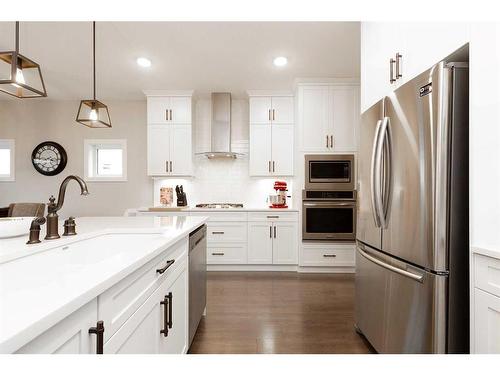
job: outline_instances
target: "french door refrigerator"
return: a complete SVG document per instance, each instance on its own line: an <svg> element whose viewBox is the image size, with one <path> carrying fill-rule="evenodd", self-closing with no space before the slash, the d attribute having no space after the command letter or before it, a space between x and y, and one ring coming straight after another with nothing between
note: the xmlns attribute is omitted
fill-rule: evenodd
<svg viewBox="0 0 500 375"><path fill-rule="evenodd" d="M356 327L379 353L467 353L469 349L469 276L468 197L468 64L441 62L402 86L363 113L358 164L358 210L356 263Z"/></svg>

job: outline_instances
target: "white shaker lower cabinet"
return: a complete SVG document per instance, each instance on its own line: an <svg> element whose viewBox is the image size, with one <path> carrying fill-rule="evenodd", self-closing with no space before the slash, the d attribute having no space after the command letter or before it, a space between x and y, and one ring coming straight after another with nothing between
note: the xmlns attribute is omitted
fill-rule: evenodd
<svg viewBox="0 0 500 375"><path fill-rule="evenodd" d="M474 254L474 289L472 298L474 299L474 321L473 325L474 329L473 352L478 353L493 353L500 354L500 259Z"/></svg>
<svg viewBox="0 0 500 375"><path fill-rule="evenodd" d="M186 237L173 245L167 250L108 289L100 295L37 337L17 351L17 353L46 353L89 354L102 352L106 354L118 353L137 354L182 354L188 351L188 241ZM104 331L98 334L88 331L97 325L98 320L104 323ZM98 341L102 341L102 346L98 346Z"/></svg>
<svg viewBox="0 0 500 375"><path fill-rule="evenodd" d="M104 354L181 354L187 352L187 321L186 317L187 305L187 283L186 266L178 270L163 282L160 286L146 301L104 345Z"/></svg>
<svg viewBox="0 0 500 375"><path fill-rule="evenodd" d="M97 321L97 299L94 299L55 325L18 350L16 353L33 354L88 354L95 353L96 349L96 337L88 332L89 328L95 326Z"/></svg>
<svg viewBox="0 0 500 375"><path fill-rule="evenodd" d="M282 222L278 217L282 215L267 215L277 217L277 221L266 220L251 222L248 223L248 264L297 264L298 244L298 225L296 221L293 221L297 216L287 216Z"/></svg>
<svg viewBox="0 0 500 375"><path fill-rule="evenodd" d="M475 334L475 352L485 354L500 354L500 297L495 296L479 289L475 288L474 296L475 302L474 320L475 320L474 328Z"/></svg>
<svg viewBox="0 0 500 375"><path fill-rule="evenodd" d="M273 264L273 253L272 224L265 222L252 223L254 222L248 224L248 264Z"/></svg>

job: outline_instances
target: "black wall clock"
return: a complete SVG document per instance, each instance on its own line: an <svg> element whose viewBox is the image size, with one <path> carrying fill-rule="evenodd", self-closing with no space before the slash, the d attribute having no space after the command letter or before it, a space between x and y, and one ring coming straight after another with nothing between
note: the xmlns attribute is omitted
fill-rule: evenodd
<svg viewBox="0 0 500 375"><path fill-rule="evenodd" d="M40 173L46 176L53 176L58 174L63 171L67 163L67 153L61 145L55 142L47 141L48 142L43 142L36 146L33 151L31 157L34 168Z"/></svg>

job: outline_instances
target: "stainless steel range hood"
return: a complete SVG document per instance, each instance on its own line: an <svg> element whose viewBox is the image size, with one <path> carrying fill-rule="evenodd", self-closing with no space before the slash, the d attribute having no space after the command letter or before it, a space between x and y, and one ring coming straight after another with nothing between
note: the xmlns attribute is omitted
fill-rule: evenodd
<svg viewBox="0 0 500 375"><path fill-rule="evenodd" d="M211 148L209 152L198 153L206 156L210 159L222 158L226 159L230 158L234 159L243 154L239 154L231 151L231 93L211 93L211 104L212 108L211 113Z"/></svg>

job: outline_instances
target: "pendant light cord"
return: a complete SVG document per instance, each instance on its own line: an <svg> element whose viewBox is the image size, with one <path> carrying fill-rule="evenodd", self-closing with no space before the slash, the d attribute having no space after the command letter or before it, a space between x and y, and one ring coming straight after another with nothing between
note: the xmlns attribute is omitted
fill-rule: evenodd
<svg viewBox="0 0 500 375"><path fill-rule="evenodd" d="M15 49L17 55L19 51L19 21L16 21L15 24Z"/></svg>
<svg viewBox="0 0 500 375"><path fill-rule="evenodd" d="M95 48L95 21L93 21L93 99L96 100L96 70L95 65L96 67Z"/></svg>

